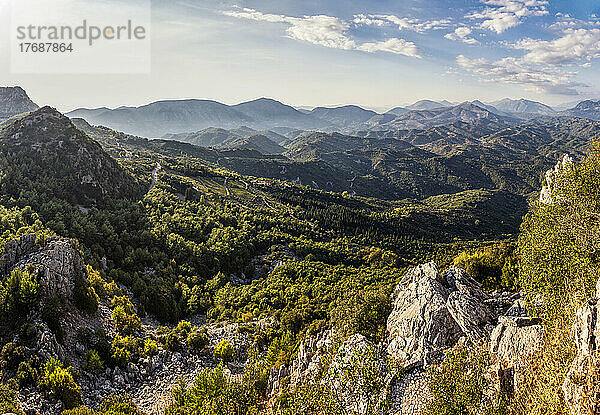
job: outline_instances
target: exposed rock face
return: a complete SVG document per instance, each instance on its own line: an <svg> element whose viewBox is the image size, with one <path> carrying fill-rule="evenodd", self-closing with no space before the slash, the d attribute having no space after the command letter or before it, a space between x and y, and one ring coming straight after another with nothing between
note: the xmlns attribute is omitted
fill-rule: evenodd
<svg viewBox="0 0 600 415"><path fill-rule="evenodd" d="M566 153L561 161L560 159L553 169L548 170L545 175L545 183L542 187L539 200L541 203L548 204L552 204L554 201L552 195L556 181L557 177L564 171L572 167L573 163L573 159L568 155Z"/></svg>
<svg viewBox="0 0 600 415"><path fill-rule="evenodd" d="M32 102L24 90L20 87L0 87L0 122L19 114L34 111L39 108L36 104Z"/></svg>
<svg viewBox="0 0 600 415"><path fill-rule="evenodd" d="M355 334L347 339L339 348L330 365L324 380L337 404L343 407L348 414L371 414L383 411L387 390L386 385L390 383L391 377L379 348L371 343L363 335ZM373 395L373 390L381 390L381 395Z"/></svg>
<svg viewBox="0 0 600 415"><path fill-rule="evenodd" d="M277 394L280 388L283 378L290 376L290 386L293 390L298 384L314 379L319 373L323 366L325 357L332 347L334 334L330 329L319 333L315 336L309 337L300 344L296 358L291 363L289 368L284 365L278 368L273 368L270 373L269 382L267 389L267 394L271 397Z"/></svg>
<svg viewBox="0 0 600 415"><path fill-rule="evenodd" d="M24 235L19 239L11 240L5 244L4 253L0 259L0 274L6 276L13 268L28 269L37 273L44 294L48 295L55 294L65 298L72 298L74 288L77 281L86 278L86 271L82 256L71 240L64 238L52 237L47 240L45 246L41 248L36 244L36 235Z"/></svg>
<svg viewBox="0 0 600 415"><path fill-rule="evenodd" d="M499 323L493 331L490 340L490 352L496 363L493 369L499 380L499 390L504 396L511 397L523 381L524 371L528 364L528 360L537 353L541 351L545 331L539 320L528 318L523 300L518 300L505 315L498 318Z"/></svg>
<svg viewBox="0 0 600 415"><path fill-rule="evenodd" d="M577 354L564 381L562 388L566 403L569 408L571 414L578 415L596 414L600 413L600 357L598 341L600 334L598 323L599 312L598 303L600 280L596 289L596 298L592 298L578 310L572 330L572 336L577 347Z"/></svg>
<svg viewBox="0 0 600 415"><path fill-rule="evenodd" d="M389 334L388 353L395 359L403 362L407 365L418 363L426 364L444 350L454 345L460 337L467 336L474 341L485 336L485 329L495 318L494 312L484 303L490 298L481 288L480 284L469 276L464 270L452 268L442 276L433 262L410 269L397 287L393 295L393 310L388 319L387 326Z"/></svg>

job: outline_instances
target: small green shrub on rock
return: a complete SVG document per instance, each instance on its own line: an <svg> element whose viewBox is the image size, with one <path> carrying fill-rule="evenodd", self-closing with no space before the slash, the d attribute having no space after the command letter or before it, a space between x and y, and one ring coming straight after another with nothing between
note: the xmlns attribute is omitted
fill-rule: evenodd
<svg viewBox="0 0 600 415"><path fill-rule="evenodd" d="M62 363L57 359L52 357L46 362L40 383L40 385L49 391L57 398L62 401L67 409L71 409L81 405L82 401L81 396L81 389L74 380L72 367L65 368Z"/></svg>
<svg viewBox="0 0 600 415"><path fill-rule="evenodd" d="M214 353L215 357L222 360L223 362L227 362L233 359L234 353L234 348L227 340L223 339L215 346Z"/></svg>

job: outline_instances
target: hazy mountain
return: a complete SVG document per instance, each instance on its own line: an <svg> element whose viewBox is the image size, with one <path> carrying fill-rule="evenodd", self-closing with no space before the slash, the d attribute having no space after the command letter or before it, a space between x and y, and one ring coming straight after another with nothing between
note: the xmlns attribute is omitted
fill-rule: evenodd
<svg viewBox="0 0 600 415"><path fill-rule="evenodd" d="M138 107L123 107L111 110L76 110L66 114L70 117L77 117L85 119L92 124L100 124L126 133L149 137L160 137L167 133L180 132L191 132L214 126L226 128L250 124L253 120L244 114L226 105L214 101L200 100L175 100L171 101L161 101Z"/></svg>
<svg viewBox="0 0 600 415"><path fill-rule="evenodd" d="M376 112L364 109L358 106L350 105L339 107L334 108L318 107L311 111L312 115L322 120L343 128L354 128L367 121L373 117L378 115Z"/></svg>
<svg viewBox="0 0 600 415"><path fill-rule="evenodd" d="M21 190L33 191L39 194L47 193L73 203L88 204L98 203L107 199L136 197L143 190L130 175L92 139L79 129L66 117L51 107L44 107L6 125L0 129L0 153L1 163L9 173L0 182L1 192L12 194L18 198Z"/></svg>
<svg viewBox="0 0 600 415"><path fill-rule="evenodd" d="M303 129L332 127L332 125L316 118L309 114L302 113L291 107L270 99L262 98L257 100L230 106L215 101L201 100L182 100L160 101L139 107L124 107L113 109L79 109L66 114L71 117L83 118L92 124L100 124L130 134L148 137L160 137L170 133L179 133L194 132L211 127L226 129L242 126L249 126L256 129L267 129L280 126Z"/></svg>
<svg viewBox="0 0 600 415"><path fill-rule="evenodd" d="M18 87L0 87L0 122L4 121L16 115L36 110L39 107L31 101L27 94L22 88L17 86Z"/></svg>
<svg viewBox="0 0 600 415"><path fill-rule="evenodd" d="M242 126L227 130L220 128L209 128L193 133L165 134L164 138L192 144L204 147L220 147L227 146L234 141L253 136L262 135L277 145L286 141L286 137L271 131L258 131L245 126Z"/></svg>
<svg viewBox="0 0 600 415"><path fill-rule="evenodd" d="M228 142L223 145L224 148L229 148L252 149L266 155L271 154L282 154L287 150L264 135L260 134L241 138Z"/></svg>
<svg viewBox="0 0 600 415"><path fill-rule="evenodd" d="M311 129L332 127L332 124L323 121L309 114L303 113L290 106L269 98L262 98L255 100L235 105L232 108L242 113L255 122L250 125L258 126L262 129L268 129L274 127L286 127L302 129Z"/></svg>
<svg viewBox="0 0 600 415"><path fill-rule="evenodd" d="M593 120L600 120L600 100L596 101L590 100L580 102L576 107L565 111L563 111L559 114L564 115L585 118Z"/></svg>
<svg viewBox="0 0 600 415"><path fill-rule="evenodd" d="M482 119L495 122L508 122L515 121L513 118L500 115L492 111L473 104L473 103L466 102L457 106L437 108L430 110L414 110L395 118L391 121L373 127L373 129L422 129L434 126L448 124L458 121L467 122L471 122Z"/></svg>
<svg viewBox="0 0 600 415"><path fill-rule="evenodd" d="M515 100L506 98L499 101L488 103L500 111L513 114L525 114L546 115L550 116L555 114L555 111L549 106L539 102L523 99Z"/></svg>

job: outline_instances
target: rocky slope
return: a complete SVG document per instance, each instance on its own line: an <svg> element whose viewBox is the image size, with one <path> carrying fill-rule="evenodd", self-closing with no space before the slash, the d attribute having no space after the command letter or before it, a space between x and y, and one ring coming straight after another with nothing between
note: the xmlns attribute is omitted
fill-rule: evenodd
<svg viewBox="0 0 600 415"><path fill-rule="evenodd" d="M33 111L39 108L37 105L31 101L26 92L20 87L0 87L0 123L16 115Z"/></svg>
<svg viewBox="0 0 600 415"><path fill-rule="evenodd" d="M0 128L0 160L6 173L0 181L0 186L3 194L15 194L18 198L18 192L23 189L32 190L41 193L51 193L52 197L57 197L75 204L91 205L109 199L138 197L143 190L133 177L127 172L94 141L73 125L69 119L51 107L44 107Z"/></svg>

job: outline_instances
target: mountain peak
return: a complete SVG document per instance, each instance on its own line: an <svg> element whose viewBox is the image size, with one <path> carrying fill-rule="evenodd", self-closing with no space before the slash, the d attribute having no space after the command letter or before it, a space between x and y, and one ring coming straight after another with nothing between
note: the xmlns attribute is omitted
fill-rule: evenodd
<svg viewBox="0 0 600 415"><path fill-rule="evenodd" d="M0 131L0 159L4 159L8 165L17 162L20 167L27 166L27 170L22 173L31 180L22 183L30 183L38 193L50 193L69 202L80 204L102 203L105 199L128 198L141 194L141 188L133 178L111 157L103 150L101 146L73 124L71 120L52 107L46 106L5 125ZM0 183L10 188L9 183ZM42 178L53 178L50 182Z"/></svg>
<svg viewBox="0 0 600 415"><path fill-rule="evenodd" d="M16 115L36 110L38 107L29 97L23 88L19 86L13 87L0 87L0 122L8 119Z"/></svg>

